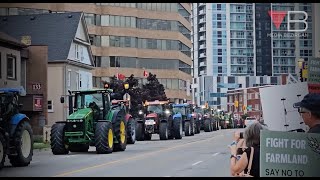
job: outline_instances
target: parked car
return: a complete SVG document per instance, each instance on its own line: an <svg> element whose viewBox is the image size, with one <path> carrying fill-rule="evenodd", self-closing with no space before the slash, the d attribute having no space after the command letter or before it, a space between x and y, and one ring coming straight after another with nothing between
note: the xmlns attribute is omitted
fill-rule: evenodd
<svg viewBox="0 0 320 180"><path fill-rule="evenodd" d="M244 122L245 126L246 127L254 123L257 123L259 121L254 117L247 117Z"/></svg>

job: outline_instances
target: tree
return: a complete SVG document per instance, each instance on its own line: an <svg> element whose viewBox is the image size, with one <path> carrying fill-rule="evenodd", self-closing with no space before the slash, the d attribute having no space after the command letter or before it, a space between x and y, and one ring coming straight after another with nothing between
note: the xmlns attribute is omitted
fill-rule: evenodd
<svg viewBox="0 0 320 180"><path fill-rule="evenodd" d="M123 99L124 93L125 95L124 82L122 80L118 80L116 76L114 76L110 78L110 82L106 82L103 84L108 84L110 89L114 90L113 91L111 98L113 101L113 99L117 99L118 100Z"/></svg>
<svg viewBox="0 0 320 180"><path fill-rule="evenodd" d="M130 77L129 76L125 82L122 81L123 80L118 80L116 76L114 76L110 78L110 82L104 82L104 84L108 84L110 89L113 89L112 99L116 99L118 100L123 99L123 97L127 92L130 96L130 100L131 106L130 113L133 117L137 117L139 109L138 110L138 105L141 104L146 101L151 101L158 100L163 101L168 99L165 93L165 89L163 85L159 83L158 79L157 79L155 74L149 73L149 75L147 78L147 84L142 86L142 89L139 85L139 82L132 73ZM129 88L125 91L124 86L125 83L129 83Z"/></svg>
<svg viewBox="0 0 320 180"><path fill-rule="evenodd" d="M149 73L149 77L148 75L147 80L148 82L143 86L143 90L144 90L149 93L148 94L147 97L144 98L147 98L142 100L152 101L157 100L161 101L165 101L168 100L168 99L165 93L165 89L163 85L160 83L159 83L158 79L157 79L155 74Z"/></svg>
<svg viewBox="0 0 320 180"><path fill-rule="evenodd" d="M125 82L129 84L129 88L128 91L127 91L130 96L130 100L131 106L130 113L133 117L137 117L138 115L138 110L139 112L138 105L141 104L142 104L144 98L143 97L147 96L146 92L141 88L139 87L139 83L138 79L134 78L134 77L133 73Z"/></svg>

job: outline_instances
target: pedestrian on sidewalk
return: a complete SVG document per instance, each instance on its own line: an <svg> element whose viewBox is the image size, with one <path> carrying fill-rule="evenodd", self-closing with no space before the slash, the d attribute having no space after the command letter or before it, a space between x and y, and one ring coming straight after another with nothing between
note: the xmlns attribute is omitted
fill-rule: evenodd
<svg viewBox="0 0 320 180"><path fill-rule="evenodd" d="M245 131L244 132L244 140L240 141L240 133L238 132L234 134L234 141L230 147L231 155L231 160L230 168L232 176L248 176L259 177L260 159L260 131L264 129L266 129L266 127L265 127L259 123L254 123L247 127ZM237 157L238 148L240 147L244 147L244 145L240 145L237 143L245 143L245 147L246 147L243 153L239 159Z"/></svg>
<svg viewBox="0 0 320 180"><path fill-rule="evenodd" d="M305 124L310 128L308 132L309 133L320 133L320 94L319 94L310 93L305 96L304 96L303 100L294 104L294 108L298 108L298 112L299 112Z"/></svg>

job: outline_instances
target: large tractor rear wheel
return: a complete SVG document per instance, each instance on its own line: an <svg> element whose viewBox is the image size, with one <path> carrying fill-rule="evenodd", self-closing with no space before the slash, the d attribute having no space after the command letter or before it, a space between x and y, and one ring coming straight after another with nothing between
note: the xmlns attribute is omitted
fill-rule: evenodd
<svg viewBox="0 0 320 180"><path fill-rule="evenodd" d="M114 144L113 141L113 136L114 136L111 122L106 121L104 122L97 122L96 126L95 135L95 142L96 152L99 154L105 154L112 153Z"/></svg>
<svg viewBox="0 0 320 180"><path fill-rule="evenodd" d="M0 131L0 169L2 169L4 165L6 154L6 142L4 137Z"/></svg>
<svg viewBox="0 0 320 180"><path fill-rule="evenodd" d="M134 144L136 140L136 124L134 119L130 118L127 124L127 143L130 144Z"/></svg>
<svg viewBox="0 0 320 180"><path fill-rule="evenodd" d="M211 132L212 131L211 128L211 120L209 119L204 119L204 131L207 132Z"/></svg>
<svg viewBox="0 0 320 180"><path fill-rule="evenodd" d="M143 122L137 122L136 125L136 140L139 141L144 141L145 139L145 131Z"/></svg>
<svg viewBox="0 0 320 180"><path fill-rule="evenodd" d="M89 148L89 144L72 144L68 146L70 147L69 148L70 152L88 152Z"/></svg>
<svg viewBox="0 0 320 180"><path fill-rule="evenodd" d="M114 132L116 138L118 142L119 143L114 143L114 147L113 151L125 151L127 144L127 131L125 119L124 120L125 115L124 111L119 111L114 114L115 116L115 120L113 124Z"/></svg>
<svg viewBox="0 0 320 180"><path fill-rule="evenodd" d="M159 132L160 140L167 140L168 138L168 126L167 122L162 122L160 123Z"/></svg>
<svg viewBox="0 0 320 180"><path fill-rule="evenodd" d="M182 119L180 118L178 119L174 119L173 122L173 131L175 139L182 139L183 128L182 125Z"/></svg>
<svg viewBox="0 0 320 180"><path fill-rule="evenodd" d="M52 153L55 155L60 155L67 154L69 153L69 149L66 147L64 137L65 128L65 124L61 123L55 123L51 128L51 139L50 137Z"/></svg>
<svg viewBox="0 0 320 180"><path fill-rule="evenodd" d="M28 166L32 160L33 152L33 134L31 126L28 121L21 121L16 128L14 135L14 139L13 140L17 155L13 155L9 156L10 162L13 166L17 167Z"/></svg>
<svg viewBox="0 0 320 180"><path fill-rule="evenodd" d="M185 135L186 136L191 136L191 125L190 121L185 121L184 125L185 131L184 129Z"/></svg>

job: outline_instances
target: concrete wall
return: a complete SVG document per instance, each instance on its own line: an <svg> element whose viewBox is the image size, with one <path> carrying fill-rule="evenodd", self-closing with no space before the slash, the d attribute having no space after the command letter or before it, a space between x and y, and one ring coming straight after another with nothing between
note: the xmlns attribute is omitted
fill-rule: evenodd
<svg viewBox="0 0 320 180"><path fill-rule="evenodd" d="M28 47L29 53L29 58L27 61L27 67L26 76L27 86L26 88L27 94L34 95L43 95L43 100L42 105L43 111L41 112L34 112L30 113L29 117L31 118L31 123L34 133L34 134L39 135L37 134L42 134L42 128L43 128L40 124L39 120L43 115L46 121L45 123L47 123L48 118L47 109L47 93L48 89L47 87L48 83L47 80L48 48L47 46L30 46ZM38 89L33 89L33 84L40 84L42 88ZM29 104L33 104L33 102Z"/></svg>

